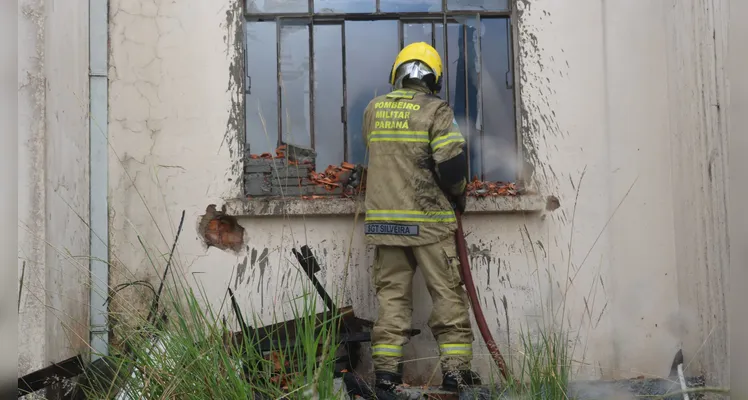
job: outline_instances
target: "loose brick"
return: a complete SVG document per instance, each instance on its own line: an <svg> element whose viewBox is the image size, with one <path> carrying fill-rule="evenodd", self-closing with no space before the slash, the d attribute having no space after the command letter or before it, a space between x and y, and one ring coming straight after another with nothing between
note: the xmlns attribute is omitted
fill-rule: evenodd
<svg viewBox="0 0 748 400"><path fill-rule="evenodd" d="M279 178L283 179L290 178L303 178L307 177L312 170L312 166L308 165L289 165L289 166L272 170L273 179L276 180Z"/></svg>
<svg viewBox="0 0 748 400"><path fill-rule="evenodd" d="M261 173L270 173L273 169L278 168L285 168L286 164L284 160L280 159L246 159L245 162L244 170L246 174Z"/></svg>
<svg viewBox="0 0 748 400"><path fill-rule="evenodd" d="M314 149L293 144L287 144L286 151L287 156L290 161L295 161L299 163L306 163L315 164L317 152Z"/></svg>
<svg viewBox="0 0 748 400"><path fill-rule="evenodd" d="M290 178L285 178L277 179L279 178L271 179L270 184L275 187L304 186L314 185L315 183L307 178L294 178L288 177Z"/></svg>
<svg viewBox="0 0 748 400"><path fill-rule="evenodd" d="M241 251L244 243L244 236L245 230L238 222L236 218L225 214L225 210L218 211L215 205L211 204L206 209L206 213L200 217L198 228L198 232L203 239L204 243L209 247L213 246L223 250L231 250L235 252Z"/></svg>
<svg viewBox="0 0 748 400"><path fill-rule="evenodd" d="M353 171L349 170L343 170L338 176L339 183L343 186L345 186L347 182L351 175L352 175Z"/></svg>
<svg viewBox="0 0 748 400"><path fill-rule="evenodd" d="M328 190L323 186L316 185L312 187L313 189L311 194L316 195L324 195L337 196L342 195L343 191L342 185L335 188L331 190Z"/></svg>
<svg viewBox="0 0 748 400"><path fill-rule="evenodd" d="M271 192L270 174L254 173L256 174L249 174L245 175L245 191L247 195L254 196L258 196L269 195Z"/></svg>

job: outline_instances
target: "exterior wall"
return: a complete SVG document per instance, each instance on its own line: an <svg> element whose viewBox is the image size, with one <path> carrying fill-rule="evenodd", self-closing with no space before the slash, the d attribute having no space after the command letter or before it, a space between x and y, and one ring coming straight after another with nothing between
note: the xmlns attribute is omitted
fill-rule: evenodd
<svg viewBox="0 0 748 400"><path fill-rule="evenodd" d="M727 1L671 1L671 12L668 16L668 35L670 44L667 50L670 111L672 201L675 220L675 241L680 309L685 323L680 327L685 357L692 358L691 368L707 370L710 384L729 388L730 357L727 317L727 300L730 258L727 214L729 127L727 111L729 104L727 77L727 48L729 5Z"/></svg>
<svg viewBox="0 0 748 400"><path fill-rule="evenodd" d="M64 5L49 1L19 0L19 166L19 227L18 271L23 278L19 316L19 376L72 356L86 350L88 339L88 274L89 234L87 226L88 210L88 2L78 0L66 1Z"/></svg>
<svg viewBox="0 0 748 400"><path fill-rule="evenodd" d="M720 2L684 1L652 2L648 8L622 1L581 0L572 7L548 0L517 2L521 98L521 128L536 188L559 199L560 208L538 214L509 213L465 216L473 271L488 320L503 351L511 354L517 349L519 328L533 327L550 305L566 304L564 318L570 321L581 378L621 378L645 375L667 376L676 351L683 346L690 373L708 370L721 377L716 360L725 357L722 276L726 267L726 234L724 226L724 129L715 124L724 112L708 105L722 94L721 60L713 50L725 46L722 31L726 13ZM294 271L290 248L308 243L321 259L328 288L345 287L341 304L352 304L357 315L374 320L377 306L370 282L371 251L363 245L360 220L350 215L304 217L287 212L270 218L239 215L247 244L239 254L205 247L199 238L197 221L211 203L220 206L241 195L242 82L241 3L237 1L184 3L146 0L112 0L111 5L110 177L112 285L140 279L158 279L138 239L139 235L151 255L168 253L182 209L186 211L186 224L180 240L175 271L203 285L206 301L218 309L231 285L245 310L256 312L266 323L277 317L303 286ZM434 340L427 329L406 350L408 357L428 358L407 370L412 378L428 379L435 364ZM430 303L420 274L416 274L414 327L425 329ZM146 306L151 297L135 288L122 291L112 307L115 312ZM475 365L487 373L491 360L481 350ZM712 354L705 356L698 346L709 337ZM687 33L698 41L682 39Z"/></svg>
<svg viewBox="0 0 748 400"><path fill-rule="evenodd" d="M748 168L748 159L742 155L748 153L748 137L744 133L743 127L748 126L748 116L745 112L748 108L748 77L744 73L744 61L748 55L748 42L732 39L729 46L727 69L729 96L728 117L730 129L728 154L729 164L728 174L730 247L730 258L729 303L729 319L730 323L729 342L731 380L725 386L729 385L732 398L748 398L748 382L744 378L744 372L748 367L748 315L743 306L748 303L748 257L748 246L743 245L748 239L748 213L743 205L748 203L748 176L744 173ZM735 0L730 2L729 38L745 37L748 33L748 26L739 22L748 14L748 4Z"/></svg>

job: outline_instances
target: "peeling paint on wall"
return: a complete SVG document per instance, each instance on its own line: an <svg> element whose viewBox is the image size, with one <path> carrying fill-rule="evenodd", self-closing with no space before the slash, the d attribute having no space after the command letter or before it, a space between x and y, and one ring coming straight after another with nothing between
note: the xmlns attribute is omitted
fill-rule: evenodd
<svg viewBox="0 0 748 400"><path fill-rule="evenodd" d="M516 18L519 54L518 53L520 89L520 122L519 126L524 156L524 167L521 175L523 183L538 187L542 193L553 193L558 191L558 177L548 159L539 152L540 142L545 141L549 134L563 137L567 135L556 122L556 114L547 95L555 93L552 79L564 76L564 69L556 66L565 65L569 69L569 61L553 60L546 60L542 54L544 49L539 41L537 33L543 29L543 24L529 23L527 16L532 10L531 0L516 0ZM540 9L536 12L543 13L538 19L553 24L549 11ZM537 69L529 66L537 66Z"/></svg>
<svg viewBox="0 0 748 400"><path fill-rule="evenodd" d="M46 78L44 72L45 52L44 54L45 22L43 2L38 0L20 2L19 7L23 17L19 22L19 43L24 29L32 34L30 48L19 49L19 68L22 72L19 76L19 144L21 151L19 158L19 264L26 260L26 270L23 283L24 290L21 294L18 326L19 330L19 374L23 374L42 367L45 363L45 346L39 344L44 336L45 328L45 251L45 243L41 240L45 235L46 206L45 201L45 112Z"/></svg>
<svg viewBox="0 0 748 400"><path fill-rule="evenodd" d="M227 180L235 183L239 189L243 191L243 166L245 142L244 132L246 128L244 104L245 94L245 56L243 36L244 27L243 0L234 0L226 12L226 19L222 28L226 30L224 38L227 56L231 58L229 69L227 92L230 93L231 101L226 131L220 146L228 145L229 153L232 160L232 167L227 173Z"/></svg>

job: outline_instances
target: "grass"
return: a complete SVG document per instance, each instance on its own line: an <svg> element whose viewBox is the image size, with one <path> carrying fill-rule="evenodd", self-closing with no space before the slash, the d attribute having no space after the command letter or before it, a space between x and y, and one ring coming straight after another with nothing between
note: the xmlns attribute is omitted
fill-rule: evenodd
<svg viewBox="0 0 748 400"><path fill-rule="evenodd" d="M280 343L273 352L262 352L256 347L262 337L242 331L245 340L234 340L234 331L227 322L199 302L202 294L181 283L166 289L160 318L153 324L141 319L141 325L124 328L123 345L112 349L108 358L109 370L101 380L92 374L83 385L89 398L113 398L118 388L131 399L261 399L294 398L319 399L334 398L333 372L335 363L337 319L323 315L318 319L316 296L307 292L290 305L295 325L297 343ZM282 337L281 330L268 331L267 338L278 339ZM112 376L120 376L115 389L110 386Z"/></svg>

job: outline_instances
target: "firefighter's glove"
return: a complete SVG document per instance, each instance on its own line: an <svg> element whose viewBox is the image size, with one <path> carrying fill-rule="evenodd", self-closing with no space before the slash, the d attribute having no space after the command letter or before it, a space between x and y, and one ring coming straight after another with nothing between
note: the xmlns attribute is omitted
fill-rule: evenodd
<svg viewBox="0 0 748 400"><path fill-rule="evenodd" d="M467 198L466 193L462 193L464 194L458 196L454 196L452 200L453 208L461 214L463 214L465 210L466 206L466 202Z"/></svg>
<svg viewBox="0 0 748 400"><path fill-rule="evenodd" d="M346 184L347 188L351 190L360 188L364 184L365 176L365 167L358 163L355 167Z"/></svg>

